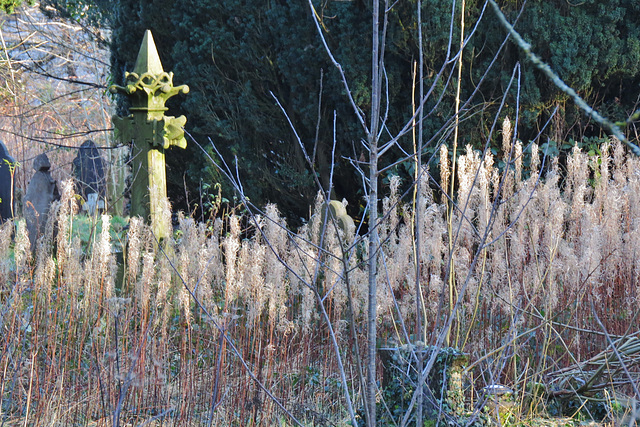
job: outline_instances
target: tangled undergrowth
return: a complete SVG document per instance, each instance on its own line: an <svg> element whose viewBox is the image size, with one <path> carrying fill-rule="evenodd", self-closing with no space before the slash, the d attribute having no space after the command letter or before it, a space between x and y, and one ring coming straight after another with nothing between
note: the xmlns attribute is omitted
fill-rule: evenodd
<svg viewBox="0 0 640 427"><path fill-rule="evenodd" d="M131 218L126 227L108 215L80 220L72 183L67 182L32 256L24 220L6 221L0 229L1 419L32 425L91 425L101 419L117 425L294 425L283 409L306 425L347 425L342 375L357 405L361 389L356 348L364 358L367 283L367 237L324 221L321 197L308 224L293 234L273 204L251 218L232 214L205 224L180 214L173 237L159 243L140 218ZM447 206L424 184L421 207L401 199L398 179L390 179L389 195L383 200L382 249L378 256L379 346L399 348L411 339L428 344L443 327L456 300L461 303L453 318L447 345L467 354L463 393L465 409L494 422L523 422L543 414L598 418L610 423L635 411L638 379L638 299L640 291L640 160L626 156L623 147L615 141L602 147L597 159L575 148L562 171L556 161L542 172L536 145L530 148L529 165L525 170L520 142L515 144L513 167L502 174L491 155L482 159L470 149L458 159L457 208L449 218ZM510 410L487 413L481 390L499 384L512 389ZM416 308L414 263L422 263L420 282L424 299L425 337L411 336ZM422 244L416 257L413 235L421 227ZM441 161L441 181L446 189L448 164ZM90 234L78 234L79 223L90 224ZM402 414L388 411L397 424ZM420 224L414 224L416 210L420 210ZM165 221L172 220L168 206Z"/></svg>

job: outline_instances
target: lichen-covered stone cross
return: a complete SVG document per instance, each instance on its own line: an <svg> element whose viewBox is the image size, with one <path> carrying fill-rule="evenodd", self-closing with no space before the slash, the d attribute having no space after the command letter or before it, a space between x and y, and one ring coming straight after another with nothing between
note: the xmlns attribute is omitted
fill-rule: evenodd
<svg viewBox="0 0 640 427"><path fill-rule="evenodd" d="M188 93L189 89L187 85L173 86L173 72L164 72L151 32L146 30L133 72L125 72L125 86L112 85L109 92L127 95L131 102L130 115L126 117L113 116L113 121L118 141L132 144L132 173L133 177L131 189L131 216L140 216L150 223L158 240L167 237L169 232L168 227L161 219L162 212L166 197L166 181L165 150L175 145L181 148L187 148L183 128L186 122L186 116L177 117L165 116L165 102L171 97L179 93Z"/></svg>

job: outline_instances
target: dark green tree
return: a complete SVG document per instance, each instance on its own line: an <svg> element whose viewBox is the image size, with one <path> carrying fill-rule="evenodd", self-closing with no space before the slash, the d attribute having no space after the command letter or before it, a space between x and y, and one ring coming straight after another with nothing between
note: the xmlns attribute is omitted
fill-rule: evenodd
<svg viewBox="0 0 640 427"><path fill-rule="evenodd" d="M339 75L329 60L314 27L307 4L298 1L200 0L121 0L113 4L111 21L113 30L112 58L114 82L122 81L123 71L132 69L142 34L147 27L153 32L165 69L174 71L177 79L192 87L188 97L173 100L169 108L188 117L187 131L205 145L210 137L228 161L237 158L239 174L248 195L257 206L272 200L291 218L305 217L316 190L313 173L327 187L336 119L335 196L348 198L356 209L361 196L361 184L346 158L356 159L365 154L361 142L363 132L350 107ZM627 117L634 108L640 89L640 27L634 17L639 16L640 5L633 0L585 1L575 4L560 0L530 0L521 12L522 2L510 0L500 4L523 36L532 42L534 50L589 102L617 120ZM522 66L520 135L525 139L535 135L557 105L561 109L548 136L559 141L602 134L600 129L591 125L546 78L531 65L515 45L507 44L489 75L480 81L489 63L493 60L506 34L488 10L465 50L462 96L466 100L481 82L480 90L462 113L461 143L483 144L488 133L486 127L495 112L495 101L501 97L517 62ZM324 35L351 84L352 96L366 116L370 105L370 2L359 1L314 1L321 21ZM389 19L385 64L385 103L389 97L385 125L393 135L411 116L412 65L418 54L416 1L396 2ZM173 153L168 160L169 195L182 208L199 200L200 179L215 179L215 173L194 143L186 151ZM423 0L422 27L428 85L447 58L451 3L435 0ZM456 73L451 62L438 90L444 100L425 119L425 134L437 141L447 130L442 128L453 113ZM484 1L467 0L467 33L480 17ZM275 99L281 103L313 163L313 169L308 166L296 137ZM515 116L515 88L508 99L508 115ZM398 149L383 160L391 163L407 154ZM391 171L410 177L410 162ZM409 153L412 142L409 134L400 144ZM433 144L427 146L427 154L434 152ZM460 31L454 21L453 33Z"/></svg>
<svg viewBox="0 0 640 427"><path fill-rule="evenodd" d="M613 120L624 120L630 115L637 104L640 93L640 28L637 17L640 12L640 3L630 0L612 0L606 1L588 0L577 3L556 0L529 2L515 28L532 44L533 50L558 73L561 78L591 104L599 109ZM587 118L578 112L573 105L567 102L568 98L528 63L515 45L510 45L514 59L523 61L525 78L525 111L529 122L537 122L558 105L562 113L555 122L552 136L560 140L572 137L578 139L583 135L598 136L602 131L591 126ZM516 9L511 12L511 18L515 19Z"/></svg>
<svg viewBox="0 0 640 427"><path fill-rule="evenodd" d="M339 77L328 61L311 23L308 8L299 2L274 2L257 5L253 2L236 0L215 2L190 0L173 9L172 2L120 2L116 16L113 56L116 79L133 64L138 36L146 28L152 29L166 69L171 69L192 88L191 94L175 107L188 117L189 130L203 144L209 136L229 159L237 158L240 175L250 197L257 204L275 200L292 217L306 216L309 203L317 190L311 170L285 116L276 104L276 99L282 104L300 137L324 185L328 185L333 137L333 113L335 109L340 140L339 154L349 155L351 146L358 143L357 129L342 95ZM356 55L357 50L365 54L367 47L366 7L355 4L338 5L342 9L336 19L327 21L336 40L352 39L339 53L350 63L347 72L358 79L364 89L368 80L368 60L366 55ZM190 165L186 175L189 189L199 188L196 184L199 177L211 167L204 160L199 148L191 144L186 152L174 155L175 164L169 163L173 177L173 194L185 194L183 187L184 164ZM339 176L348 172L347 162L337 157ZM363 91L356 95L365 107L368 94ZM172 13L158 13L160 3ZM136 26L133 32L129 23L132 16Z"/></svg>

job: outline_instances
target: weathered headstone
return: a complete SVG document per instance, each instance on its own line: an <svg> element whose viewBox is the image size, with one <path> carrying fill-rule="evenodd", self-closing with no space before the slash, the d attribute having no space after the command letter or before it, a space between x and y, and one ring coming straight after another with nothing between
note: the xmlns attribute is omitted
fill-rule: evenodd
<svg viewBox="0 0 640 427"><path fill-rule="evenodd" d="M353 238L356 228L353 219L346 213L345 203L337 200L330 200L328 204L328 211L331 218L336 221L336 224L340 230L344 233L344 235L350 239ZM325 217L327 210L323 207L322 214L322 224L325 224ZM330 227L332 226L328 221L325 226Z"/></svg>
<svg viewBox="0 0 640 427"><path fill-rule="evenodd" d="M39 155L34 159L33 166L35 173L28 185L26 195L24 201L23 212L27 223L27 227L32 251L35 250L35 244L37 239L44 231L47 221L50 206L52 202L60 198L56 182L50 174L51 163L45 153Z"/></svg>
<svg viewBox="0 0 640 427"><path fill-rule="evenodd" d="M81 146L76 157L73 162L74 175L76 179L76 193L86 198L87 194L97 193L99 197L103 197L106 193L105 171L106 167L106 163L99 150L93 141L87 140Z"/></svg>
<svg viewBox="0 0 640 427"><path fill-rule="evenodd" d="M3 142L0 141L0 223L13 217L14 184L13 173L13 168L15 168L15 160L10 156L6 147Z"/></svg>
<svg viewBox="0 0 640 427"><path fill-rule="evenodd" d="M106 163L101 155L99 150L93 141L87 140L81 146L76 157L73 161L73 165L74 175L76 179L76 193L82 197L85 201L83 209L89 211L90 215L94 213L96 208L104 209L104 202L106 194Z"/></svg>

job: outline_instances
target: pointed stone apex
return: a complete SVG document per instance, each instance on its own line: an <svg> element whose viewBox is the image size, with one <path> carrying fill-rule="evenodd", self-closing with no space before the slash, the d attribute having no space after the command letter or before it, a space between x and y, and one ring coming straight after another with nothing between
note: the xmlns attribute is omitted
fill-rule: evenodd
<svg viewBox="0 0 640 427"><path fill-rule="evenodd" d="M150 30L146 30L144 36L138 55L133 72L140 76L146 73L150 73L156 75L158 75L164 72L152 34Z"/></svg>

